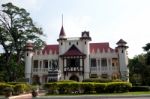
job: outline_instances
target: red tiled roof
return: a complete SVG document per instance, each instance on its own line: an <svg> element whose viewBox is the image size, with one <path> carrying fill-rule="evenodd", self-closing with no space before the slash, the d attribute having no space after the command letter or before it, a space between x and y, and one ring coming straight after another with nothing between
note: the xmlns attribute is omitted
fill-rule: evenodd
<svg viewBox="0 0 150 99"><path fill-rule="evenodd" d="M92 53L94 49L95 54L99 48L100 53L101 51L102 53L104 49L105 53L106 51L107 53L109 48L111 52L115 50L109 47L109 43L90 43L89 48L90 46L90 53ZM50 52L50 50L52 54L57 53L55 54L59 54L59 45L46 45L44 49L43 48L42 53L45 54L45 53L49 54ZM62 55L74 55L72 56L80 55L78 56L82 55L86 55L80 51L74 44L71 48L70 46L70 49L65 53Z"/></svg>
<svg viewBox="0 0 150 99"><path fill-rule="evenodd" d="M75 45L72 45L67 52L64 53L63 56L85 56L85 54L80 51Z"/></svg>
<svg viewBox="0 0 150 99"><path fill-rule="evenodd" d="M59 47L58 49L59 45L46 45L44 49L42 51L43 55L45 53L49 54L51 50L52 54L56 53L57 55L59 52Z"/></svg>
<svg viewBox="0 0 150 99"><path fill-rule="evenodd" d="M66 36L66 34L65 34L63 26L62 26L59 36Z"/></svg>
<svg viewBox="0 0 150 99"><path fill-rule="evenodd" d="M114 51L113 49L109 47L109 43L90 43L90 53L92 53L94 49L95 54L99 48L100 53L101 51L102 53L104 49L105 53L106 51L107 53L109 48L111 52Z"/></svg>

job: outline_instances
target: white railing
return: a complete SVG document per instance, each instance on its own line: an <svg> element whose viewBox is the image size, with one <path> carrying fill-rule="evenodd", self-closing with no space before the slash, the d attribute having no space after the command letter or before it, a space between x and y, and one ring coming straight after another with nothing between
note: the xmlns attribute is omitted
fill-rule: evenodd
<svg viewBox="0 0 150 99"><path fill-rule="evenodd" d="M32 72L33 71L35 73L48 73L48 68L33 68Z"/></svg>

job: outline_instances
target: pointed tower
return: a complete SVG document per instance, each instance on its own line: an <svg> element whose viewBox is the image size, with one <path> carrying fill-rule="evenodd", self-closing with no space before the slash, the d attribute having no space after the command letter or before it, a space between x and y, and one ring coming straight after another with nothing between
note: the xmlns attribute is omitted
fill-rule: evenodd
<svg viewBox="0 0 150 99"><path fill-rule="evenodd" d="M65 52L66 48L66 40L67 40L66 36L63 26L63 24L60 31L59 38L57 40L59 44L59 55L61 55ZM64 73L62 72L63 70L63 62L62 58L59 57L59 69L61 72L60 71L61 75L61 80L65 79L64 78Z"/></svg>
<svg viewBox="0 0 150 99"><path fill-rule="evenodd" d="M90 68L89 58L90 52L89 50L90 46L89 48L89 43L91 40L91 38L89 34L89 31L86 31L82 32L80 39L82 41L83 51L86 56L85 60L84 61L85 66L84 64L85 68L84 66L84 79L88 79L89 78Z"/></svg>
<svg viewBox="0 0 150 99"><path fill-rule="evenodd" d="M121 76L121 80L125 81L129 81L129 71L127 66L128 64L127 50L128 46L126 46L127 42L122 39L121 39L115 44L119 45L117 47L119 58L120 70Z"/></svg>
<svg viewBox="0 0 150 99"><path fill-rule="evenodd" d="M32 63L33 49L33 44L29 41L27 41L25 48L25 77L27 82L31 83L31 77Z"/></svg>

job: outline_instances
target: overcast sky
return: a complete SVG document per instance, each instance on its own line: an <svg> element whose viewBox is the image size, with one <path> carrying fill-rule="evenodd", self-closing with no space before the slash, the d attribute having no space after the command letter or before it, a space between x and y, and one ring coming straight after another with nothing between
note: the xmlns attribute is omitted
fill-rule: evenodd
<svg viewBox="0 0 150 99"><path fill-rule="evenodd" d="M61 18L63 13L63 23L64 27L67 37L77 37L81 36L81 32L85 30L90 32L90 34L92 38L92 42L108 42L110 43L110 47L115 48L116 46L116 42L121 38L125 40L128 44L129 48L128 50L129 58L131 58L136 55L143 53L143 49L142 48L146 43L150 42L150 0L0 0L0 4L10 2L17 6L25 8L31 15L31 16L34 21L38 26L42 27L44 32L47 36L45 39L48 45L49 44L57 44L57 41L62 23L62 19Z"/></svg>

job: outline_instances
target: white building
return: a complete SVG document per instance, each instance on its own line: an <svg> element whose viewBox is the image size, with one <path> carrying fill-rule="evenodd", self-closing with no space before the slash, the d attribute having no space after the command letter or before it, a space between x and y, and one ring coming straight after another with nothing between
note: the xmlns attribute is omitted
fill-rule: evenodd
<svg viewBox="0 0 150 99"><path fill-rule="evenodd" d="M67 38L63 28L63 25L62 27L59 36L57 40L59 44L53 45L46 45L43 50L34 51L33 53L33 47L32 43L28 42L26 46L25 59L25 75L26 79L30 82L36 82L45 83L51 81L68 80L72 80L81 81L84 79L93 78L114 79L120 79L125 81L129 81L128 80L129 73L127 65L128 63L127 53L126 49L128 48L125 41L121 39L115 44L117 44L116 48L113 49L110 47L108 42L104 43L90 43L91 39L89 32L85 31L81 33L81 37L69 38Z"/></svg>

